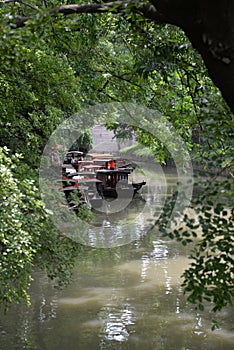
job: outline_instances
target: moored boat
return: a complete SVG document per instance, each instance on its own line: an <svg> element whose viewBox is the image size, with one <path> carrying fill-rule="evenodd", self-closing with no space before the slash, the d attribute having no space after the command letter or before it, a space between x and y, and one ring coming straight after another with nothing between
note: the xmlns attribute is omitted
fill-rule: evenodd
<svg viewBox="0 0 234 350"><path fill-rule="evenodd" d="M121 197L131 197L141 189L147 182L143 181L137 183L129 182L129 175L133 172L133 168L119 168L114 170L107 169L97 170L96 175L97 179L101 181L101 182L97 184L99 194L104 197L110 197L114 198Z"/></svg>
<svg viewBox="0 0 234 350"><path fill-rule="evenodd" d="M78 191L83 194L83 196L92 208L97 208L103 205L105 198L127 198L131 199L146 183L145 181L137 182L132 182L132 175L134 168L130 166L130 164L119 158L111 157L110 155L102 157L92 157L88 160L89 164L81 160L79 170L75 172L67 172L65 177L61 179L66 197L71 194L70 190L73 191L78 187ZM73 184L73 188L69 187Z"/></svg>

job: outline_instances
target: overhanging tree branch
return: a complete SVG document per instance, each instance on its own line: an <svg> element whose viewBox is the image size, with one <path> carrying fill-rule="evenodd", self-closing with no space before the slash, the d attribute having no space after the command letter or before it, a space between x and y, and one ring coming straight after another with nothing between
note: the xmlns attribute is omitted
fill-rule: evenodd
<svg viewBox="0 0 234 350"><path fill-rule="evenodd" d="M25 1L21 0L5 0L1 2L6 3L19 3L29 7L34 10L38 10L38 7L35 6Z"/></svg>
<svg viewBox="0 0 234 350"><path fill-rule="evenodd" d="M44 13L50 15L62 14L65 16L73 14L87 14L102 13L107 12L116 14L121 13L128 10L133 13L137 13L145 18L163 23L168 23L169 19L156 10L155 6L149 3L141 2L134 0L121 0L99 4L73 4L57 6ZM22 27L26 25L29 20L33 20L36 16L21 17L19 16L14 19L14 23L16 28ZM12 0L5 0L4 3L8 3Z"/></svg>

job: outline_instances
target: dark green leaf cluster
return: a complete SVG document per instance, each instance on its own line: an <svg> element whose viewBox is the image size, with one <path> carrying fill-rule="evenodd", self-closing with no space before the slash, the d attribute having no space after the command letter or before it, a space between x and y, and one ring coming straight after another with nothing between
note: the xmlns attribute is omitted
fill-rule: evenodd
<svg viewBox="0 0 234 350"><path fill-rule="evenodd" d="M198 235L198 241L191 255L192 262L190 268L185 271L184 276L184 283L185 291L190 293L189 300L197 303L200 309L204 308L203 300L205 300L213 303L213 311L221 310L224 306L233 304L234 290L234 211L234 191L233 180L230 176L225 179L220 179L213 182L212 178L209 179L209 185L203 185L199 184L202 195L194 200L195 209L197 213L194 220L185 215L185 228L182 233L183 237L187 233Z"/></svg>
<svg viewBox="0 0 234 350"><path fill-rule="evenodd" d="M234 289L234 206L233 197L234 199L234 187L232 175L224 178L218 178L211 176L204 178L204 174L201 180L196 183L196 190L190 209L177 222L177 228L169 231L165 228L167 223L166 216L170 215L170 210L175 201L175 198L170 200L166 207L165 213L158 223L162 231L168 235L173 239L176 239L186 245L193 242L194 247L190 254L191 263L190 267L186 269L183 275L184 281L183 283L184 291L189 294L188 299L192 303L197 304L198 309L203 310L207 301L213 304L213 311L220 311L224 306L233 305Z"/></svg>
<svg viewBox="0 0 234 350"><path fill-rule="evenodd" d="M3 34L0 40L0 65L2 68L0 72L0 112L1 116L0 127L0 132L1 146L6 146L15 152L23 153L28 164L34 167L38 165L40 153L50 135L56 127L62 120L78 110L80 105L77 99L77 82L72 69L67 60L65 54L57 55L52 47L36 33L32 33L28 28L24 28L19 32L7 27L3 27Z"/></svg>

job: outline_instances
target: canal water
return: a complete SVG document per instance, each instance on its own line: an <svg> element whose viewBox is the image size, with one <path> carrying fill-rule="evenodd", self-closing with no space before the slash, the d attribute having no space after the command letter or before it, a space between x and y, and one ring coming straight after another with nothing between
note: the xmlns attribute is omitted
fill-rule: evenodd
<svg viewBox="0 0 234 350"><path fill-rule="evenodd" d="M185 247L160 235L156 228L152 228L148 233L126 244L111 248L105 247L86 246L84 250L80 255L74 270L74 279L71 285L63 291L56 290L53 283L40 271L36 272L30 291L32 303L30 307L22 305L16 306L6 315L1 314L0 323L0 350L116 350L229 350L234 349L234 314L232 309L225 309L215 317L220 324L220 328L211 332L211 324L214 317L208 304L205 312L195 311L192 304L187 303L181 287L181 276L189 261L188 257L191 247ZM102 218L103 226L108 221L111 226L116 225L127 217L131 223L137 216L140 225L146 225L150 216L150 210L146 210L147 216L139 219L139 214L145 206L160 209L166 197L176 182L176 177L173 173L166 176L167 183L158 176L157 182L158 186L151 192L144 190L140 199L126 210L124 219L119 212L114 218L110 216Z"/></svg>

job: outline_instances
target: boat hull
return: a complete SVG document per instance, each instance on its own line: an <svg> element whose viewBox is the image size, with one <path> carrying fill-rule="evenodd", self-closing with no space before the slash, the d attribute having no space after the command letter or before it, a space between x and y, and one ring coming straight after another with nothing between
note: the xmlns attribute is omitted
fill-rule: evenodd
<svg viewBox="0 0 234 350"><path fill-rule="evenodd" d="M101 196L109 198L132 198L142 187L147 182L143 181L139 183L130 184L126 186L122 187L117 185L115 188L106 188L101 185L98 190L98 191L100 195Z"/></svg>

